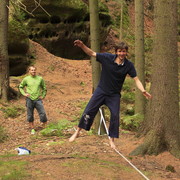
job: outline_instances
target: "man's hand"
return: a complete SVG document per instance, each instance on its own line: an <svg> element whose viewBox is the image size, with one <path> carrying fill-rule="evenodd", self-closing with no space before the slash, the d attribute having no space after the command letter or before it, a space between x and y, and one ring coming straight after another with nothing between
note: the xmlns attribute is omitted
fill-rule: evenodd
<svg viewBox="0 0 180 180"><path fill-rule="evenodd" d="M74 46L82 47L84 44L81 40L75 40L74 42Z"/></svg>
<svg viewBox="0 0 180 180"><path fill-rule="evenodd" d="M84 44L81 40L75 40L74 42L74 46L77 46L81 48L87 55L92 57L96 57L96 52L95 52Z"/></svg>
<svg viewBox="0 0 180 180"><path fill-rule="evenodd" d="M26 93L25 96L26 97L30 97L30 94Z"/></svg>
<svg viewBox="0 0 180 180"><path fill-rule="evenodd" d="M40 95L39 99L42 100L45 98L41 96Z"/></svg>
<svg viewBox="0 0 180 180"><path fill-rule="evenodd" d="M152 97L152 95L145 91L142 92L144 96L148 99L151 99Z"/></svg>

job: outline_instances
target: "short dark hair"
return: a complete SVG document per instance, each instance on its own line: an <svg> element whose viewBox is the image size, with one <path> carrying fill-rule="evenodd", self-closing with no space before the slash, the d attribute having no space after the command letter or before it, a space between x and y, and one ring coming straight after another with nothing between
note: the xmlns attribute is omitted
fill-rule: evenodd
<svg viewBox="0 0 180 180"><path fill-rule="evenodd" d="M116 53L118 49L126 49L127 53L128 51L128 45L124 42L120 42L119 44L115 46L115 51Z"/></svg>

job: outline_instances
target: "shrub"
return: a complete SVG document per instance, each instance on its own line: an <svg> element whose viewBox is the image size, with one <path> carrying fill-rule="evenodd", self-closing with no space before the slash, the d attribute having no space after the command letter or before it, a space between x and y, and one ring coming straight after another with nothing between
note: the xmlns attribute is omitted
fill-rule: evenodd
<svg viewBox="0 0 180 180"><path fill-rule="evenodd" d="M127 117L127 115L123 117L123 119L121 121L121 128L127 130L133 131L137 131L140 125L143 120L143 115L139 114L136 114L131 116L128 115Z"/></svg>
<svg viewBox="0 0 180 180"><path fill-rule="evenodd" d="M12 107L8 107L4 108L6 107L1 107L0 110L2 110L4 114L5 118L10 118L8 117L15 118L19 116L19 115L25 111L26 110L22 107L18 106L10 106Z"/></svg>
<svg viewBox="0 0 180 180"><path fill-rule="evenodd" d="M41 133L44 136L57 136L59 137L64 135L65 134L65 130L66 130L73 127L74 125L73 123L65 119L61 119L63 120L60 120L56 123L52 123L48 125L48 127L42 130Z"/></svg>

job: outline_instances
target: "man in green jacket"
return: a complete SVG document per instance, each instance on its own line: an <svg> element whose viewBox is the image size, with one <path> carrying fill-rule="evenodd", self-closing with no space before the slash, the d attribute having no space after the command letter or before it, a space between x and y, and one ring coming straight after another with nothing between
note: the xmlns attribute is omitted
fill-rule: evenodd
<svg viewBox="0 0 180 180"><path fill-rule="evenodd" d="M35 134L34 125L34 108L36 108L40 118L41 123L42 121L43 127L44 129L47 123L47 118L43 104L42 99L44 99L46 95L46 91L47 92L45 83L42 77L36 75L36 67L32 66L28 67L29 75L25 77L22 81L19 86L19 89L22 95L26 97L27 116L27 120L31 129L31 134Z"/></svg>

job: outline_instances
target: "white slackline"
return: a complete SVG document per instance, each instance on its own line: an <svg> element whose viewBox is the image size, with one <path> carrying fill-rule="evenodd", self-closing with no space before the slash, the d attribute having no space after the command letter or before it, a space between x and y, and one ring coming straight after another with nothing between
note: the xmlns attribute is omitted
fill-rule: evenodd
<svg viewBox="0 0 180 180"><path fill-rule="evenodd" d="M147 180L150 180L137 168L124 156L115 148L114 150L126 161L139 173ZM102 111L101 107L100 109L99 107L100 115L101 115L99 128L98 131L98 135L100 135L100 128L102 123L103 123L106 130L107 136L109 134L108 131L105 121ZM110 138L109 135L108 138Z"/></svg>

